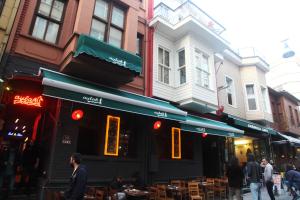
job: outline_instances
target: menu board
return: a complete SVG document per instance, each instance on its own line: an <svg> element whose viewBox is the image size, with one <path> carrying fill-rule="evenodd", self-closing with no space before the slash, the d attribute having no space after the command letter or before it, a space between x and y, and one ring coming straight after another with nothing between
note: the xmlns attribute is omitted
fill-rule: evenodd
<svg viewBox="0 0 300 200"><path fill-rule="evenodd" d="M114 156L118 156L119 144L119 140L120 122L120 117L117 117L108 115L107 118L106 130L105 143L104 155Z"/></svg>
<svg viewBox="0 0 300 200"><path fill-rule="evenodd" d="M181 159L181 129L177 128L174 128L173 126L172 131L172 159Z"/></svg>

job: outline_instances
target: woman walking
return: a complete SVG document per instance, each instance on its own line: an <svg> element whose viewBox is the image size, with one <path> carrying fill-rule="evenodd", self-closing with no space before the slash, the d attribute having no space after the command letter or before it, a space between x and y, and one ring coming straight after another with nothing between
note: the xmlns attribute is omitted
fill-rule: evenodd
<svg viewBox="0 0 300 200"><path fill-rule="evenodd" d="M242 199L241 194L241 189L243 185L244 174L243 171L242 167L239 164L239 162L237 158L233 156L230 162L230 165L228 166L226 174L227 174L229 187L229 200L233 200L234 195L235 195L237 200L241 200Z"/></svg>

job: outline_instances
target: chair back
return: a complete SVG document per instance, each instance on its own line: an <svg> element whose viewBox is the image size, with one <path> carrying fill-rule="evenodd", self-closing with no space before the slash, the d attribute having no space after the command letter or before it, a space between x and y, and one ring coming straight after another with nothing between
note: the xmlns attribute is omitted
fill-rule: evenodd
<svg viewBox="0 0 300 200"><path fill-rule="evenodd" d="M214 184L214 178L206 178L207 185L208 184Z"/></svg>
<svg viewBox="0 0 300 200"><path fill-rule="evenodd" d="M200 196L199 185L199 183L197 182L190 182L188 183L188 187L189 195L192 196Z"/></svg>
<svg viewBox="0 0 300 200"><path fill-rule="evenodd" d="M162 185L158 185L157 188L157 199L160 200L166 200L167 198L166 186Z"/></svg>
<svg viewBox="0 0 300 200"><path fill-rule="evenodd" d="M103 200L104 198L104 191L100 190L96 190L95 195L95 200Z"/></svg>
<svg viewBox="0 0 300 200"><path fill-rule="evenodd" d="M182 181L178 180L171 180L171 185L179 187L182 187Z"/></svg>

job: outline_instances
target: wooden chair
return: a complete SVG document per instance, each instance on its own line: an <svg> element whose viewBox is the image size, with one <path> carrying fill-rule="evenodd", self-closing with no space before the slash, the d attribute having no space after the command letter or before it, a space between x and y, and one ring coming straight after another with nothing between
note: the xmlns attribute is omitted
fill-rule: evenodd
<svg viewBox="0 0 300 200"><path fill-rule="evenodd" d="M199 183L197 182L189 182L188 185L189 196L190 200L203 200L202 196L200 194L199 187Z"/></svg>
<svg viewBox="0 0 300 200"><path fill-rule="evenodd" d="M165 185L158 185L157 188L157 200L174 200L174 199L167 196L166 187Z"/></svg>
<svg viewBox="0 0 300 200"><path fill-rule="evenodd" d="M99 189L96 189L95 192L95 200L103 200L104 198L104 191Z"/></svg>
<svg viewBox="0 0 300 200"><path fill-rule="evenodd" d="M149 200L156 200L157 198L157 194L158 190L157 187L151 186L153 187L148 187L147 189L149 193Z"/></svg>
<svg viewBox="0 0 300 200"><path fill-rule="evenodd" d="M214 190L215 194L219 194L219 198L222 199L226 199L226 186L225 186L221 184L221 180L219 179L215 179L214 184Z"/></svg>
<svg viewBox="0 0 300 200"><path fill-rule="evenodd" d="M86 194L89 196L95 196L96 190L96 188L94 187L88 187L87 190Z"/></svg>
<svg viewBox="0 0 300 200"><path fill-rule="evenodd" d="M206 194L207 200L214 200L215 193L214 190L214 179L210 178L207 178L206 181L206 185L207 183L206 188Z"/></svg>
<svg viewBox="0 0 300 200"><path fill-rule="evenodd" d="M214 184L214 180L216 179L212 178L206 178L206 183L209 184L215 185Z"/></svg>
<svg viewBox="0 0 300 200"><path fill-rule="evenodd" d="M207 191L206 194L206 200L214 200L214 191Z"/></svg>
<svg viewBox="0 0 300 200"><path fill-rule="evenodd" d="M182 184L180 180L171 180L171 185L179 187L182 187Z"/></svg>

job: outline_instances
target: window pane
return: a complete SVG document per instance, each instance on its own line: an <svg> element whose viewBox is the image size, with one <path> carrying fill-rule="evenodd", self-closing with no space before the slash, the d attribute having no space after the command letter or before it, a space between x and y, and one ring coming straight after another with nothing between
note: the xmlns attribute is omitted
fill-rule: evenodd
<svg viewBox="0 0 300 200"><path fill-rule="evenodd" d="M248 102L249 110L256 110L257 109L256 104L256 99L255 98L251 98L247 100L249 101Z"/></svg>
<svg viewBox="0 0 300 200"><path fill-rule="evenodd" d="M178 55L179 63L179 67L182 66L186 65L185 64L185 50L183 50L179 52Z"/></svg>
<svg viewBox="0 0 300 200"><path fill-rule="evenodd" d="M165 50L164 53L164 64L167 66L169 66L169 52Z"/></svg>
<svg viewBox="0 0 300 200"><path fill-rule="evenodd" d="M45 19L38 17L37 16L35 23L32 35L33 36L37 38L44 39L44 35L46 27L47 21Z"/></svg>
<svg viewBox="0 0 300 200"><path fill-rule="evenodd" d="M53 6L53 8L51 14L51 18L55 19L56 20L61 21L61 19L63 12L64 6L64 2L57 0L55 0Z"/></svg>
<svg viewBox="0 0 300 200"><path fill-rule="evenodd" d="M180 84L186 83L186 68L184 67L180 69Z"/></svg>
<svg viewBox="0 0 300 200"><path fill-rule="evenodd" d="M169 84L169 69L168 68L164 68L164 83Z"/></svg>
<svg viewBox="0 0 300 200"><path fill-rule="evenodd" d="M107 20L108 10L108 6L107 2L106 2L102 0L96 0L96 2L94 14L99 17L105 20Z"/></svg>
<svg viewBox="0 0 300 200"><path fill-rule="evenodd" d="M121 48L122 38L122 32L117 29L116 29L112 27L110 29L109 44L111 44L117 47Z"/></svg>
<svg viewBox="0 0 300 200"><path fill-rule="evenodd" d="M54 43L56 42L57 35L58 33L59 25L55 23L49 22L49 23L46 35L45 40L49 42Z"/></svg>
<svg viewBox="0 0 300 200"><path fill-rule="evenodd" d="M119 27L123 28L124 24L124 11L116 7L113 7L112 18L112 22L113 24L118 26Z"/></svg>
<svg viewBox="0 0 300 200"><path fill-rule="evenodd" d="M41 0L41 1L38 13L43 14L41 15L49 16L51 8L52 2L54 0Z"/></svg>
<svg viewBox="0 0 300 200"><path fill-rule="evenodd" d="M201 67L204 71L209 72L208 57L204 55L202 55L202 63Z"/></svg>
<svg viewBox="0 0 300 200"><path fill-rule="evenodd" d="M232 98L232 94L231 93L227 93L228 103L228 104L233 105Z"/></svg>
<svg viewBox="0 0 300 200"><path fill-rule="evenodd" d="M203 87L209 88L209 74L203 71L202 72L202 79L203 83L202 81L202 86L205 86Z"/></svg>
<svg viewBox="0 0 300 200"><path fill-rule="evenodd" d="M247 96L248 95L254 95L254 85L246 85Z"/></svg>
<svg viewBox="0 0 300 200"><path fill-rule="evenodd" d="M163 64L163 49L161 48L159 48L158 55L158 60L159 64Z"/></svg>
<svg viewBox="0 0 300 200"><path fill-rule="evenodd" d="M92 25L90 35L95 38L103 41L104 40L105 28L105 24L101 22L94 19L92 21Z"/></svg>
<svg viewBox="0 0 300 200"><path fill-rule="evenodd" d="M159 65L158 74L158 80L161 82L163 82L163 66L161 65Z"/></svg>

